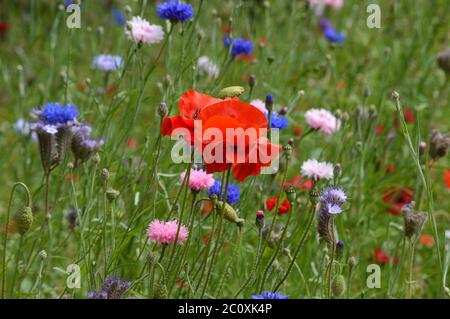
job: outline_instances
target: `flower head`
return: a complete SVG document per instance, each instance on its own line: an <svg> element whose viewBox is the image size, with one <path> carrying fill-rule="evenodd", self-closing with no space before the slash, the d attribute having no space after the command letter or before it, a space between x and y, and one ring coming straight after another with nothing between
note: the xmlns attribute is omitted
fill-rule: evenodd
<svg viewBox="0 0 450 319"><path fill-rule="evenodd" d="M158 5L157 12L158 16L162 19L169 20L172 22L179 22L183 23L188 20L192 19L194 15L194 10L191 4L185 3L181 3L177 0L170 0L166 2Z"/></svg>
<svg viewBox="0 0 450 319"><path fill-rule="evenodd" d="M214 179L213 174L209 174L202 170L198 170L192 169L190 170L189 183L189 188L192 190L197 192L206 189L208 189L214 185ZM185 171L181 174L180 178L182 183L184 180L186 175L186 171Z"/></svg>
<svg viewBox="0 0 450 319"><path fill-rule="evenodd" d="M262 292L264 293L260 295L253 295L252 294L251 299L289 299L289 297L277 292L270 292L266 290L266 291Z"/></svg>
<svg viewBox="0 0 450 319"><path fill-rule="evenodd" d="M331 186L324 189L320 198L321 205L325 208L328 214L337 214L341 213L342 209L342 205L346 202L347 198L345 193L342 188L336 188Z"/></svg>
<svg viewBox="0 0 450 319"><path fill-rule="evenodd" d="M88 292L87 299L121 299L124 294L131 286L131 281L119 279L112 276L105 280L101 290L97 291Z"/></svg>
<svg viewBox="0 0 450 319"><path fill-rule="evenodd" d="M92 64L94 68L100 70L100 71L109 72L115 71L121 67L122 67L123 63L122 58L119 56L107 55L101 54L103 55L97 55L93 60Z"/></svg>
<svg viewBox="0 0 450 319"><path fill-rule="evenodd" d="M288 121L286 117L277 113L272 111L271 114L271 128L279 129L283 129L287 128L288 124Z"/></svg>
<svg viewBox="0 0 450 319"><path fill-rule="evenodd" d="M331 163L323 162L318 162L317 160L313 159L309 159L303 163L301 169L301 173L302 175L315 180L323 179L327 179L328 180L332 178L333 178L333 172L334 168L332 164Z"/></svg>
<svg viewBox="0 0 450 319"><path fill-rule="evenodd" d="M383 198L382 198L384 202L387 206L387 210L389 214L396 215L401 215L401 210L403 206L410 203L413 199L413 192L412 188L392 187L384 191Z"/></svg>
<svg viewBox="0 0 450 319"><path fill-rule="evenodd" d="M91 139L90 136L92 130L90 126L84 125L79 125L72 128L73 137L71 143L71 148L75 158L75 165L79 164L86 161L104 145L104 141L101 139L99 140Z"/></svg>
<svg viewBox="0 0 450 319"><path fill-rule="evenodd" d="M231 53L232 57L236 57L240 55L248 55L252 53L253 51L253 44L251 40L247 40L242 38L237 38L231 41L231 43L232 48L231 49Z"/></svg>
<svg viewBox="0 0 450 319"><path fill-rule="evenodd" d="M179 225L177 220L168 221L166 222L158 220L154 220L154 221L150 223L147 231L149 239L162 245L172 244L173 243L178 242L178 244L182 244L186 240L188 235L188 231L186 227L182 225ZM178 238L176 237L178 232Z"/></svg>
<svg viewBox="0 0 450 319"><path fill-rule="evenodd" d="M127 22L127 26L125 28L125 32L128 37L128 39L133 41L137 43L152 44L161 42L164 37L164 32L161 26L157 25L152 25L146 20L138 16L132 18L132 20Z"/></svg>
<svg viewBox="0 0 450 319"><path fill-rule="evenodd" d="M267 110L265 104L262 100L258 99L254 99L256 100L253 100L249 103L258 109L263 113L266 114L267 112Z"/></svg>
<svg viewBox="0 0 450 319"><path fill-rule="evenodd" d="M111 12L114 23L119 26L124 26L126 23L126 19L123 12L118 8L117 7L113 7Z"/></svg>
<svg viewBox="0 0 450 319"><path fill-rule="evenodd" d="M328 111L324 109L310 109L304 115L307 123L311 128L319 130L326 134L331 134L339 130L340 126L340 122L333 114Z"/></svg>
<svg viewBox="0 0 450 319"><path fill-rule="evenodd" d="M74 122L79 113L77 108L70 103L64 106L58 103L47 103L39 110L34 110L34 114L45 124L56 125L62 124L66 124L69 122Z"/></svg>
<svg viewBox="0 0 450 319"><path fill-rule="evenodd" d="M231 205L233 205L237 204L240 200L240 191L237 185L232 183L228 183L228 189L226 201L227 202ZM220 180L215 180L213 186L209 189L208 194L209 197L211 194L215 194L219 199L221 195L221 186L222 184ZM224 186L223 193L224 195L225 193L225 188Z"/></svg>
<svg viewBox="0 0 450 319"><path fill-rule="evenodd" d="M341 44L345 42L346 37L344 36L346 35L341 32L337 31L330 21L326 19L322 18L320 21L320 26L325 37L329 42Z"/></svg>
<svg viewBox="0 0 450 319"><path fill-rule="evenodd" d="M206 56L200 56L197 63L198 68L201 72L205 74L209 77L213 79L217 78L219 75L219 67Z"/></svg>

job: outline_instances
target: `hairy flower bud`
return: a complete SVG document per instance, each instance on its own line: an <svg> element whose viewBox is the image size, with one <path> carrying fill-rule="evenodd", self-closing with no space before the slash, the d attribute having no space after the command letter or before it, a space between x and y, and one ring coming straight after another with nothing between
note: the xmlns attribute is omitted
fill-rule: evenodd
<svg viewBox="0 0 450 319"><path fill-rule="evenodd" d="M167 106L165 102L161 102L159 105L158 110L158 112L161 118L163 118L168 115L168 110Z"/></svg>
<svg viewBox="0 0 450 319"><path fill-rule="evenodd" d="M343 275L337 275L334 279L332 283L332 292L335 297L340 297L345 293L346 289L346 283L345 279Z"/></svg>
<svg viewBox="0 0 450 319"><path fill-rule="evenodd" d="M239 86L229 86L231 87L222 88L218 94L218 96L219 98L224 99L228 97L231 98L239 96L244 93L245 89L243 87Z"/></svg>
<svg viewBox="0 0 450 319"><path fill-rule="evenodd" d="M417 238L421 231L427 219L427 214L424 212L418 212L414 211L414 202L410 202L412 203L404 205L401 211L404 218L404 228L405 236L409 238Z"/></svg>
<svg viewBox="0 0 450 319"><path fill-rule="evenodd" d="M30 207L24 207L17 212L14 217L15 225L19 233L22 235L26 234L30 229L34 220L32 210Z"/></svg>
<svg viewBox="0 0 450 319"><path fill-rule="evenodd" d="M265 216L263 211L262 210L258 210L256 213L256 219L255 223L258 229L262 229L264 226L264 218Z"/></svg>
<svg viewBox="0 0 450 319"><path fill-rule="evenodd" d="M439 130L435 129L433 129L429 137L429 153L430 157L436 160L446 155L448 150L450 146L450 138L448 134L442 134Z"/></svg>

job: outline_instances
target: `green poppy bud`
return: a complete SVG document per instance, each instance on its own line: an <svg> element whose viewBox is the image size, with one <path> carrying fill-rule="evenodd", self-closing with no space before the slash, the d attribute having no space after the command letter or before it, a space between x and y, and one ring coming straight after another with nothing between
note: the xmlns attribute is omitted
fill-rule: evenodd
<svg viewBox="0 0 450 319"><path fill-rule="evenodd" d="M32 225L34 219L33 216L32 209L29 207L24 207L17 212L14 218L16 228L21 235L23 235L29 231Z"/></svg>

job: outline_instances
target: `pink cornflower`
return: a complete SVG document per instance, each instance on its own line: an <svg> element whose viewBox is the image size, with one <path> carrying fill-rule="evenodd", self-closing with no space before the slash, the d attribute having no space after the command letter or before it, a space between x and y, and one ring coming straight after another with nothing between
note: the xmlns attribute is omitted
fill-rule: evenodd
<svg viewBox="0 0 450 319"><path fill-rule="evenodd" d="M344 0L309 0L309 4L312 6L321 6L319 5L332 7L336 9L337 9L342 7L344 3Z"/></svg>
<svg viewBox="0 0 450 319"><path fill-rule="evenodd" d="M178 221L174 220L166 222L158 220L154 220L149 224L147 232L150 240L162 244L160 245L165 245L175 243L177 236L177 232L178 232L178 244L182 244L186 240L188 235L188 231L186 227L182 225L180 226L179 233L178 230Z"/></svg>
<svg viewBox="0 0 450 319"><path fill-rule="evenodd" d="M324 109L310 109L304 114L306 121L311 128L318 129L326 134L331 134L339 130L340 126L340 122L333 114L328 111Z"/></svg>
<svg viewBox="0 0 450 319"><path fill-rule="evenodd" d="M263 113L266 114L267 112L267 110L265 104L262 100L258 99L257 99L250 101L250 104L258 109Z"/></svg>
<svg viewBox="0 0 450 319"><path fill-rule="evenodd" d="M161 26L157 25L152 25L146 20L138 16L132 18L130 22L129 20L125 28L125 32L128 37L128 39L138 43L152 44L161 42L164 37L164 32Z"/></svg>
<svg viewBox="0 0 450 319"><path fill-rule="evenodd" d="M196 191L196 192L207 189L211 188L214 184L214 179L213 174L208 174L204 171L203 170L199 170L191 169L190 173L189 182L189 187L192 191ZM183 184L186 175L186 171L185 171L181 173L180 179Z"/></svg>
<svg viewBox="0 0 450 319"><path fill-rule="evenodd" d="M329 179L333 178L333 172L334 168L332 164L331 163L323 162L318 162L317 160L313 159L309 159L302 164L301 169L301 173L302 175L315 180L324 179Z"/></svg>

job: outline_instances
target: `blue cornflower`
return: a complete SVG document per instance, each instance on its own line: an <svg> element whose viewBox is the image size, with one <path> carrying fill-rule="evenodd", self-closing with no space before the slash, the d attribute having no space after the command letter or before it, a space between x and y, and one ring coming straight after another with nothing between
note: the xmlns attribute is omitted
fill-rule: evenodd
<svg viewBox="0 0 450 319"><path fill-rule="evenodd" d="M114 23L119 26L124 26L126 23L126 18L122 11L119 9L115 7L112 10L112 15Z"/></svg>
<svg viewBox="0 0 450 319"><path fill-rule="evenodd" d="M180 22L182 23L193 18L194 10L191 4L185 3L181 3L177 0L170 0L166 2L158 5L157 9L157 13L160 18L163 19L169 20L173 22Z"/></svg>
<svg viewBox="0 0 450 319"><path fill-rule="evenodd" d="M79 113L77 107L71 104L70 103L64 106L58 103L46 103L40 111L35 111L35 113L41 121L47 124L55 125L60 124L64 124L68 122L71 122L75 120Z"/></svg>
<svg viewBox="0 0 450 319"><path fill-rule="evenodd" d="M253 49L253 45L251 41L252 40L248 40L241 38L237 38L232 41L232 45L231 54L234 58L235 57L242 54L248 54L252 53Z"/></svg>
<svg viewBox="0 0 450 319"><path fill-rule="evenodd" d="M231 38L229 36L225 36L224 39L223 38L225 48L229 48L232 42Z"/></svg>
<svg viewBox="0 0 450 319"><path fill-rule="evenodd" d="M232 183L229 183L226 201L231 205L237 204L240 200L240 191L237 185ZM215 180L214 184L208 191L208 197L209 195L214 194L219 198L221 194L220 195L221 189L221 185L222 185L220 180ZM223 193L225 193L225 189L224 188Z"/></svg>
<svg viewBox="0 0 450 319"><path fill-rule="evenodd" d="M337 31L330 21L326 19L321 19L320 22L320 26L325 37L329 42L338 43L340 44L345 42L346 37L345 36L342 32Z"/></svg>
<svg viewBox="0 0 450 319"><path fill-rule="evenodd" d="M342 212L342 207L347 200L347 196L342 188L336 188L331 186L324 189L320 198L320 201L323 207L327 209L327 213L332 214L338 214Z"/></svg>
<svg viewBox="0 0 450 319"><path fill-rule="evenodd" d="M92 63L93 67L99 70L106 72L110 72L115 71L120 68L123 64L123 59L119 56L107 55L101 54L103 55L99 55L95 56Z"/></svg>
<svg viewBox="0 0 450 319"><path fill-rule="evenodd" d="M289 297L277 292L270 292L266 290L267 291L264 291L262 295L253 295L252 294L251 299L289 299Z"/></svg>
<svg viewBox="0 0 450 319"><path fill-rule="evenodd" d="M288 125L288 121L286 117L277 113L277 112L272 111L271 114L271 128L281 129L285 129ZM267 117L267 112L266 115Z"/></svg>

